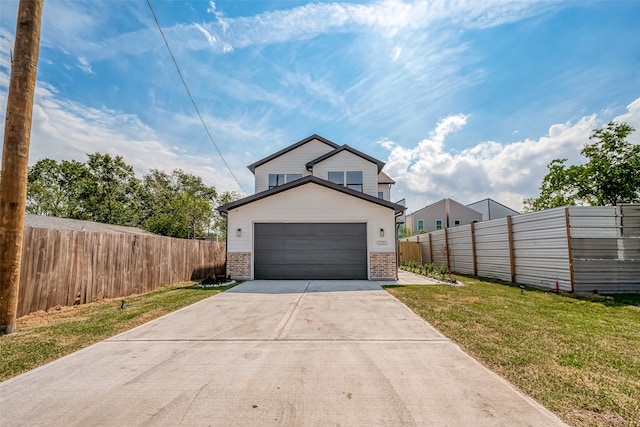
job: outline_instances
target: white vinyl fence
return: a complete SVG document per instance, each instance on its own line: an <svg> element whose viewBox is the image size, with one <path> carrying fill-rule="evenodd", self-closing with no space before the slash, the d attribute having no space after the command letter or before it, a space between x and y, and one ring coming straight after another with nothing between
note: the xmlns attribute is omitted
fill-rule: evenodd
<svg viewBox="0 0 640 427"><path fill-rule="evenodd" d="M558 208L441 230L404 239L402 241L418 241L422 247L422 262L445 265L453 272L497 279L524 284L579 293L607 293L640 292L640 205L625 204L613 207L576 207Z"/></svg>

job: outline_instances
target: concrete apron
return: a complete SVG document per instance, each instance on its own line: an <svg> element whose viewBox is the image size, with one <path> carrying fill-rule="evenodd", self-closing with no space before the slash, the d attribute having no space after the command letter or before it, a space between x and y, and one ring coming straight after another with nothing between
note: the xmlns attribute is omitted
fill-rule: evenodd
<svg viewBox="0 0 640 427"><path fill-rule="evenodd" d="M474 360L372 281L252 281L0 384L0 424L13 426L60 425L68 426L193 425L245 426L249 425L438 426L544 426L563 425L557 417Z"/></svg>

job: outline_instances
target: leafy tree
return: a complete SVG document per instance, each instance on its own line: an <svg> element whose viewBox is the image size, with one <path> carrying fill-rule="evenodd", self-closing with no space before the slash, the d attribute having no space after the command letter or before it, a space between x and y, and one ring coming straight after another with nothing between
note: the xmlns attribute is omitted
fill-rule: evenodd
<svg viewBox="0 0 640 427"><path fill-rule="evenodd" d="M154 169L143 177L143 186L144 216L143 225L145 229L155 233L174 237L191 238L198 236L205 236L209 231L214 209L217 203L217 193L214 187L208 187L203 183L201 178L177 169L170 175L163 171Z"/></svg>
<svg viewBox="0 0 640 427"><path fill-rule="evenodd" d="M627 136L635 130L627 124L610 122L602 129L595 129L590 139L596 142L586 145L580 153L589 160L585 165L565 166L566 159L555 159L548 166L549 171L542 181L539 198L524 199L524 211L533 211L569 205L592 205L601 206L640 202L640 145L627 141Z"/></svg>
<svg viewBox="0 0 640 427"><path fill-rule="evenodd" d="M39 215L46 215L78 219L83 218L83 207L82 192L89 175L86 166L82 163L75 161L68 161L64 160L59 163L52 159L42 159L29 168L27 191L27 212Z"/></svg>
<svg viewBox="0 0 640 427"><path fill-rule="evenodd" d="M214 222L214 228L216 232L216 238L221 241L226 241L227 235L227 215L221 215L219 212L215 211ZM230 192L228 191L221 194L218 198L218 204L223 205L239 199L240 195L235 192Z"/></svg>
<svg viewBox="0 0 640 427"><path fill-rule="evenodd" d="M89 155L86 163L89 176L82 187L82 195L85 219L104 223L131 226L136 226L140 224L141 195L141 184L135 175L133 167L125 163L121 156L112 157L108 154L95 153Z"/></svg>

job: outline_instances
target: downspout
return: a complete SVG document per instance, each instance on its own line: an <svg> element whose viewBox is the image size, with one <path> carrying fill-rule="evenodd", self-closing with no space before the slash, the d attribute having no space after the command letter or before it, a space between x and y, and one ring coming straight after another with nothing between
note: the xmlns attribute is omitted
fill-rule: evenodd
<svg viewBox="0 0 640 427"><path fill-rule="evenodd" d="M225 277L231 277L228 273L228 249L229 229L229 221L228 214L229 213L225 212L223 214L227 217L226 226L225 250Z"/></svg>
<svg viewBox="0 0 640 427"><path fill-rule="evenodd" d="M450 209L449 200L447 197L445 200L445 208L446 224L446 228L449 228L450 226L450 219L449 221L450 213Z"/></svg>

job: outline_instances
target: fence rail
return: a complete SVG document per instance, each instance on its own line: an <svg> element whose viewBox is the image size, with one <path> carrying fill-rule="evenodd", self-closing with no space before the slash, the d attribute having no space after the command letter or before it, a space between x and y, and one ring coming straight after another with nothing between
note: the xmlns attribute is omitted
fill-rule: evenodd
<svg viewBox="0 0 640 427"><path fill-rule="evenodd" d="M453 272L475 275L548 288L583 293L599 292L604 293L629 292L640 292L640 205L628 205L609 207L577 207L559 208L441 230L408 238L401 240L417 242L422 246L422 262L447 266Z"/></svg>
<svg viewBox="0 0 640 427"><path fill-rule="evenodd" d="M150 291L166 285L205 277L209 274L224 274L226 261L225 244L211 241L179 239L157 236L100 233L25 227L24 233L18 311L18 316L41 310L46 310L57 305L66 306L81 304L103 298L115 298Z"/></svg>

